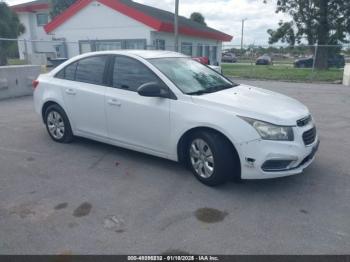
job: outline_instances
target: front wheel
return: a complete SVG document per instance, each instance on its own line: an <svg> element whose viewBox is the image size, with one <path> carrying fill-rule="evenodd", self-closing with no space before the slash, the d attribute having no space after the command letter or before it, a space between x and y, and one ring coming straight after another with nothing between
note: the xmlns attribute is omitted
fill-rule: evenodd
<svg viewBox="0 0 350 262"><path fill-rule="evenodd" d="M57 142L62 143L68 143L72 141L73 139L73 134L72 132L70 123L66 114L63 109L59 106L55 104L50 106L49 106L45 112L45 122L47 130L52 139Z"/></svg>
<svg viewBox="0 0 350 262"><path fill-rule="evenodd" d="M240 177L240 163L238 155L230 142L217 132L198 132L192 136L188 145L188 160L190 168L197 179L208 186L216 186L225 183L232 175L237 181Z"/></svg>

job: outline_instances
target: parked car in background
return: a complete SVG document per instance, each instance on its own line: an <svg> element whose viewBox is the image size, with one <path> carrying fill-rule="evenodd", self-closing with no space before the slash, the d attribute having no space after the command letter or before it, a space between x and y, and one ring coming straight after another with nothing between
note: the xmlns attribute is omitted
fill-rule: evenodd
<svg viewBox="0 0 350 262"><path fill-rule="evenodd" d="M217 65L210 65L209 62L210 62L208 58L206 57L192 57L192 59L200 63L208 66L221 74L222 74L222 70L221 66Z"/></svg>
<svg viewBox="0 0 350 262"><path fill-rule="evenodd" d="M309 58L305 58L297 59L294 63L294 67L297 68L312 68L313 66L313 61L314 61L313 57L307 57Z"/></svg>
<svg viewBox="0 0 350 262"><path fill-rule="evenodd" d="M335 56L334 56L328 59L328 66L331 67L344 68L345 66L345 57L342 55L337 55Z"/></svg>
<svg viewBox="0 0 350 262"><path fill-rule="evenodd" d="M258 57L258 59L256 61L256 65L271 65L273 64L272 59L269 55L265 54L262 56Z"/></svg>
<svg viewBox="0 0 350 262"><path fill-rule="evenodd" d="M335 55L337 56L330 57L328 60L328 67L332 67L343 68L345 65L345 60L344 56L340 55ZM314 63L314 59L313 57L309 57L307 58L303 58L299 59L294 62L294 67L299 68L312 68Z"/></svg>
<svg viewBox="0 0 350 262"><path fill-rule="evenodd" d="M61 143L71 142L76 135L184 163L189 167L197 179L206 185L213 186L223 183L230 179L263 179L287 176L300 173L313 162L319 143L314 121L307 107L295 100L286 96L256 87L237 84L205 66L182 54L168 51L109 51L84 54L71 59L54 69L49 73L40 75L38 79L33 81L35 110L42 120L49 134L54 141Z"/></svg>
<svg viewBox="0 0 350 262"><path fill-rule="evenodd" d="M209 65L209 61L208 57L192 57L192 59L201 63L205 65Z"/></svg>
<svg viewBox="0 0 350 262"><path fill-rule="evenodd" d="M235 54L233 53L226 53L222 54L222 62L235 63L237 62L237 58Z"/></svg>

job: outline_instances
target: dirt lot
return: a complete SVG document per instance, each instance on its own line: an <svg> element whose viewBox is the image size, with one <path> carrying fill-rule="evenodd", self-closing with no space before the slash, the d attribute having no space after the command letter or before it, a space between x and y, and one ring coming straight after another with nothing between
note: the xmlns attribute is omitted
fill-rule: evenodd
<svg viewBox="0 0 350 262"><path fill-rule="evenodd" d="M209 254L344 254L350 251L350 88L334 85L298 84L271 82L248 82L254 85L264 87L287 94L301 100L310 108L317 122L322 143L316 162L301 175L280 179L264 181L250 181L239 184L231 183L219 188L208 188L196 181L191 174L176 163L91 141L80 139L68 146L52 142L38 117L34 114L31 97L9 100L0 102L0 254L158 254L170 251Z"/></svg>

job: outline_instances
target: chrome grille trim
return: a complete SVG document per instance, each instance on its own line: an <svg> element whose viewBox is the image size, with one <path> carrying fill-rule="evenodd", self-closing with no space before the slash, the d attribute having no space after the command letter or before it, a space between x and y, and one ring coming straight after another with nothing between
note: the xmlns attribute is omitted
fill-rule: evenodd
<svg viewBox="0 0 350 262"><path fill-rule="evenodd" d="M303 127L309 124L312 120L312 116L310 115L308 116L303 118L297 121L297 126L299 127Z"/></svg>

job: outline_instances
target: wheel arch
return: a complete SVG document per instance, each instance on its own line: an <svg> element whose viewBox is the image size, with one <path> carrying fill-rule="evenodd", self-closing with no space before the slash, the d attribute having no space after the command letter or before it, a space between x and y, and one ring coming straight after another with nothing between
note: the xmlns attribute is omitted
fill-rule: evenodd
<svg viewBox="0 0 350 262"><path fill-rule="evenodd" d="M177 151L178 161L181 163L186 163L186 149L188 145L189 141L189 140L193 134L197 132L202 131L212 132L217 134L224 138L230 145L232 149L234 154L236 154L239 160L241 166L241 161L240 156L235 146L231 140L222 132L212 127L202 126L197 126L199 127L194 127L188 130L183 134L182 135L178 141L177 147Z"/></svg>
<svg viewBox="0 0 350 262"><path fill-rule="evenodd" d="M45 124L45 115L47 108L51 106L52 105L57 105L63 109L61 110L65 110L63 108L57 101L53 100L49 100L45 102L42 107L41 112L42 119Z"/></svg>

